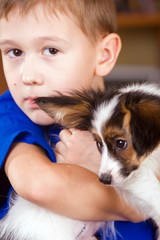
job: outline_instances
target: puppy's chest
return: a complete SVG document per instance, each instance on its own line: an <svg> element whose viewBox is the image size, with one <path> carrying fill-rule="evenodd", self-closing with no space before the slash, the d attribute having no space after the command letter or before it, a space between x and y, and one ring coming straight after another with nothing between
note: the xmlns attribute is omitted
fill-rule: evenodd
<svg viewBox="0 0 160 240"><path fill-rule="evenodd" d="M138 191L138 189L140 193L144 192L148 192L153 189L158 187L160 191L160 187L157 177L159 176L160 162L160 146L159 146L151 153L150 153L140 165L138 169L132 172L128 178L122 184L118 186L120 190L125 190L129 192L136 192L137 195ZM156 178L158 184L156 186L155 184L155 180Z"/></svg>

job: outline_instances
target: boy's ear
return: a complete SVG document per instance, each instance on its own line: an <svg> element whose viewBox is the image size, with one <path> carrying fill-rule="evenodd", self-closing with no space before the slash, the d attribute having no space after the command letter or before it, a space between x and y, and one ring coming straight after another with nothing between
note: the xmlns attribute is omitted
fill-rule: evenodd
<svg viewBox="0 0 160 240"><path fill-rule="evenodd" d="M116 62L121 49L121 41L120 37L116 34L114 33L112 33L103 38L99 44L99 46L97 56L97 62L95 70L95 75L100 76L104 76L110 73Z"/></svg>

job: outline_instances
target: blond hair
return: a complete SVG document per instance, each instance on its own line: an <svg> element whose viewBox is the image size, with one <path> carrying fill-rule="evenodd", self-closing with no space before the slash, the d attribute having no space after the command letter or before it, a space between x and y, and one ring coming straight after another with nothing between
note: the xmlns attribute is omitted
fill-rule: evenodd
<svg viewBox="0 0 160 240"><path fill-rule="evenodd" d="M94 41L98 39L99 36L104 36L109 33L116 32L117 28L117 24L116 11L115 7L114 0L0 0L0 19L4 17L7 18L8 15L13 9L18 8L20 13L24 15L28 13L30 9L34 8L37 3L43 3L47 8L51 14L56 14L57 10L69 16L69 13L73 14L76 18L80 27L84 34Z"/></svg>

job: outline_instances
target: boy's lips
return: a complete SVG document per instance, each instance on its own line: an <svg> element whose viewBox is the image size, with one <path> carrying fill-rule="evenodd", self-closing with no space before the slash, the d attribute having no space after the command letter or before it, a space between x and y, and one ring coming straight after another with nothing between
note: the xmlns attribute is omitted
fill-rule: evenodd
<svg viewBox="0 0 160 240"><path fill-rule="evenodd" d="M25 99L26 102L29 107L33 109L38 109L41 107L37 106L39 105L35 103L35 99L38 97L29 97Z"/></svg>

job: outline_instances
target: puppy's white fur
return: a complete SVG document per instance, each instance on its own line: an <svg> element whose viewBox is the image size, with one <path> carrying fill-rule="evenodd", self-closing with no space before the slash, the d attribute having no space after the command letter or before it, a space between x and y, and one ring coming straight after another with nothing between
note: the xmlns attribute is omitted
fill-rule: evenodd
<svg viewBox="0 0 160 240"><path fill-rule="evenodd" d="M12 205L8 213L0 222L0 239L7 240L67 240L90 240L96 238L92 238L93 234L104 224L99 222L85 222L73 220L53 213L38 206L30 202L25 200L16 194L12 200Z"/></svg>

